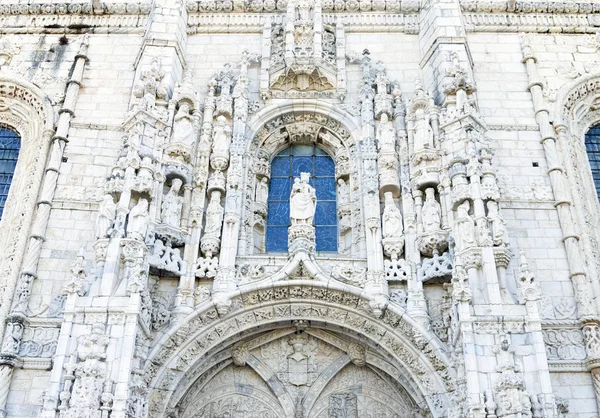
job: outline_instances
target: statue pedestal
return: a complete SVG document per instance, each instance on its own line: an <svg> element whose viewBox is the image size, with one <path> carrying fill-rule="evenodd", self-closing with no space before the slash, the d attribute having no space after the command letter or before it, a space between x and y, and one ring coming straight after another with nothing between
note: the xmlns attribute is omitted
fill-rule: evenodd
<svg viewBox="0 0 600 418"><path fill-rule="evenodd" d="M316 248L315 237L315 227L309 224L293 224L288 229L288 243L289 253L292 255L300 251L311 253L314 253Z"/></svg>

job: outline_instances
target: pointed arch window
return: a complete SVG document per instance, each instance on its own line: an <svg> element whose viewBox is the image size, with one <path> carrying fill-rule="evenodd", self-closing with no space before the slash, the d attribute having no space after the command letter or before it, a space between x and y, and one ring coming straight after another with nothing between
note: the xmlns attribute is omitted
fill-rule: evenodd
<svg viewBox="0 0 600 418"><path fill-rule="evenodd" d="M316 250L326 252L336 252L338 248L335 169L334 161L325 151L314 145L294 145L285 149L275 156L271 164L271 178L269 187L266 241L266 252L288 252L288 228L290 221L289 201L291 188L294 178L299 177L301 172L310 172L310 183L316 190L317 201L314 221L316 237Z"/></svg>
<svg viewBox="0 0 600 418"><path fill-rule="evenodd" d="M12 181L19 154L21 143L19 134L8 126L0 125L0 219L1 219Z"/></svg>
<svg viewBox="0 0 600 418"><path fill-rule="evenodd" d="M597 124L590 129L585 136L585 144L587 155L590 165L593 179L597 194L600 198L600 124Z"/></svg>

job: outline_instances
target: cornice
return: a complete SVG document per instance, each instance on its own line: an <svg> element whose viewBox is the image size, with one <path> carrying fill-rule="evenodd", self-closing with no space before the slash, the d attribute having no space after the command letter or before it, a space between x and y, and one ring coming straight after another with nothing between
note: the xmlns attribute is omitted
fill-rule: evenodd
<svg viewBox="0 0 600 418"><path fill-rule="evenodd" d="M525 32L556 33L590 33L600 31L600 15L596 14L556 14L544 13L480 12L473 13L465 12L464 14L465 29L469 32Z"/></svg>
<svg viewBox="0 0 600 418"><path fill-rule="evenodd" d="M527 1L519 0L460 0L461 8L463 12L499 12L522 13L539 13L562 14L577 14L600 13L600 3L595 0L580 1L568 0L531 0Z"/></svg>
<svg viewBox="0 0 600 418"><path fill-rule="evenodd" d="M34 33L143 33L147 20L147 16L139 14L101 14L103 15L65 14L27 15L4 15L0 14L0 33L20 33L18 34Z"/></svg>
<svg viewBox="0 0 600 418"><path fill-rule="evenodd" d="M46 15L103 15L107 14L130 15L145 15L149 13L151 9L151 2L127 2L113 3L103 2L94 7L91 2L73 2L69 1L60 3L52 2L29 4L0 4L0 15L11 15L15 16L34 15L38 17Z"/></svg>
<svg viewBox="0 0 600 418"><path fill-rule="evenodd" d="M278 13L190 13L188 17L188 34L203 33L262 33L266 18L270 18L272 23L279 24L283 23L284 14ZM412 34L419 33L418 14L399 14L368 12L359 12L355 13L331 13L323 14L323 24L334 26L340 21L347 33L368 31L373 32L400 32Z"/></svg>
<svg viewBox="0 0 600 418"><path fill-rule="evenodd" d="M186 4L187 11L190 13L203 13L207 14L214 13L264 13L285 12L287 8L287 0L189 0ZM417 13L419 10L419 0L322 0L322 9L324 13L357 12L370 12L407 13Z"/></svg>

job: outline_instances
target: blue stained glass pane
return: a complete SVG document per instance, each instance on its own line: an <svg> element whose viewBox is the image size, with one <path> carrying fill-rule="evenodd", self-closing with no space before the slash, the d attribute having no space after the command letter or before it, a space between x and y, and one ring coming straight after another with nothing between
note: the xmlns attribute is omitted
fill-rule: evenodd
<svg viewBox="0 0 600 418"><path fill-rule="evenodd" d="M316 226L316 251L326 251L328 252L337 251L337 227L321 226Z"/></svg>
<svg viewBox="0 0 600 418"><path fill-rule="evenodd" d="M277 252L288 252L288 227L274 227L270 226L267 228L266 241L266 251Z"/></svg>
<svg viewBox="0 0 600 418"><path fill-rule="evenodd" d="M317 177L315 186L317 198L319 200L336 200L336 188L335 181L333 177L327 178L321 178Z"/></svg>
<svg viewBox="0 0 600 418"><path fill-rule="evenodd" d="M318 156L325 156L329 157L329 154L325 151L322 149L318 147L315 147L314 152L315 155Z"/></svg>
<svg viewBox="0 0 600 418"><path fill-rule="evenodd" d="M288 177L290 174L290 161L289 157L282 157L278 156L273 159L271 166L271 177Z"/></svg>
<svg viewBox="0 0 600 418"><path fill-rule="evenodd" d="M294 145L291 151L293 156L312 156L313 154L314 146L310 145Z"/></svg>
<svg viewBox="0 0 600 418"><path fill-rule="evenodd" d="M315 166L316 170L315 174L317 177L324 176L329 176L333 177L335 174L335 169L333 160L329 157L315 157Z"/></svg>
<svg viewBox="0 0 600 418"><path fill-rule="evenodd" d="M289 214L289 202L268 202L268 218L267 222L269 226L273 225L280 226L285 226L289 225L290 221Z"/></svg>
<svg viewBox="0 0 600 418"><path fill-rule="evenodd" d="M313 161L312 157L293 157L292 164L292 175L295 177L299 177L301 172L306 172L313 173Z"/></svg>
<svg viewBox="0 0 600 418"><path fill-rule="evenodd" d="M290 177L283 178L272 178L269 184L269 201L282 200L289 200L290 194Z"/></svg>
<svg viewBox="0 0 600 418"><path fill-rule="evenodd" d="M1 218L12 180L17 161L20 148L20 138L18 134L9 128L0 126L0 218Z"/></svg>
<svg viewBox="0 0 600 418"><path fill-rule="evenodd" d="M316 206L315 217L315 225L337 225L336 202L332 201L318 201Z"/></svg>
<svg viewBox="0 0 600 418"><path fill-rule="evenodd" d="M585 144L588 158L597 194L600 196L600 124L592 127L588 132L585 137Z"/></svg>
<svg viewBox="0 0 600 418"><path fill-rule="evenodd" d="M291 146L280 151L277 156L289 156L290 154Z"/></svg>

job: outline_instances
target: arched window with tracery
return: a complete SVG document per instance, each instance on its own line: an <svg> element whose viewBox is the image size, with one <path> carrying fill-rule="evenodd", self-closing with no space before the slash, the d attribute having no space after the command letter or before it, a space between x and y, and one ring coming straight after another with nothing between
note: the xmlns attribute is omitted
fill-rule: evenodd
<svg viewBox="0 0 600 418"><path fill-rule="evenodd" d="M600 123L590 128L590 129L585 136L585 145L594 183L598 195L600 198Z"/></svg>
<svg viewBox="0 0 600 418"><path fill-rule="evenodd" d="M0 219L1 219L12 181L21 145L20 137L18 133L12 129L6 126L0 125Z"/></svg>
<svg viewBox="0 0 600 418"><path fill-rule="evenodd" d="M336 201L335 165L333 159L322 149L314 145L294 145L283 150L273 158L271 165L271 178L269 186L266 245L266 252L288 252L288 228L290 221L289 201L291 188L294 178L299 177L301 172L310 172L310 183L316 190L317 201L314 221L316 237L316 250L326 252L336 252L338 248L338 235Z"/></svg>

